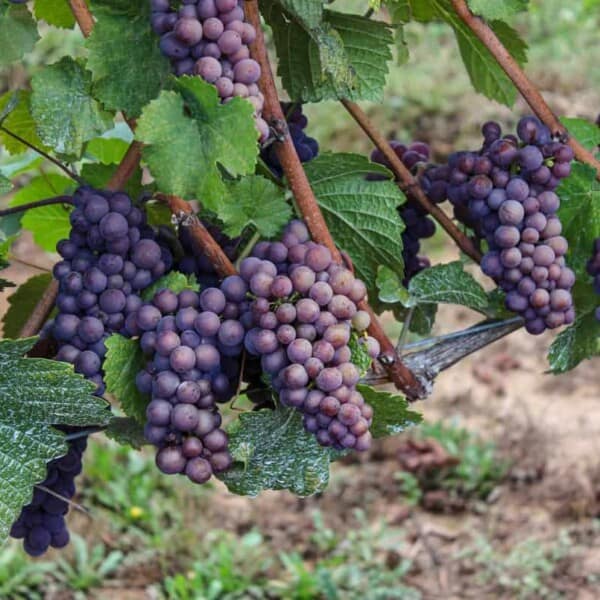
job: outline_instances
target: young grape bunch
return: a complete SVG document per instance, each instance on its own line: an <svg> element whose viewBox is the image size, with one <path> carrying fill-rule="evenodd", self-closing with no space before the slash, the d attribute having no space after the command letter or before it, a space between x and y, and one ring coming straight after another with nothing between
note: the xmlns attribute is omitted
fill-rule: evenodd
<svg viewBox="0 0 600 600"><path fill-rule="evenodd" d="M422 270L430 266L430 261L425 257L419 255L420 247L420 240L432 237L436 230L434 221L429 217L427 212L408 192L406 202L398 209L406 228L402 233L404 269L403 285L407 285L412 277ZM407 145L397 141L391 141L390 144L398 157L409 170L416 171L428 163L430 156L430 150L428 145L422 142L413 142ZM445 201L446 195L446 183L439 178L431 180L426 170L420 177L421 185L435 203ZM371 155L371 160L390 168L390 164L379 149L374 149ZM369 179L373 180L382 178L372 174Z"/></svg>
<svg viewBox="0 0 600 600"><path fill-rule="evenodd" d="M526 330L535 335L573 322L575 316L571 293L575 278L573 271L566 266L565 257L568 247L567 240L561 235L562 227L557 212L561 202L555 191L561 179L569 175L573 153L569 146L553 139L548 128L534 116L521 118L517 126L517 135L503 135L500 126L494 122L483 124L482 131L484 140L481 150L474 152L459 152L450 156L447 165L434 172L446 176L448 198L454 207L455 217L474 230L476 235L487 242L488 249L481 263L482 270L506 292L506 307L524 317Z"/></svg>
<svg viewBox="0 0 600 600"><path fill-rule="evenodd" d="M261 74L260 65L250 57L249 46L255 39L256 32L253 26L245 20L243 0L187 0L177 9L171 8L169 0L150 0L152 29L160 36L160 51L170 59L175 75L197 75L215 87L222 102L226 102L235 97L245 98L254 106L256 123L261 143L269 138L269 127L261 116L264 98L257 85Z"/></svg>
<svg viewBox="0 0 600 600"><path fill-rule="evenodd" d="M304 131L308 124L308 119L303 113L301 104L297 103L285 103L281 102L281 107L286 119L291 138L299 158L302 163L308 162L318 156L319 150L318 142L313 138L308 136ZM282 177L283 171L281 165L275 151L275 146L272 144L261 151L261 157L274 174L278 177Z"/></svg>
<svg viewBox="0 0 600 600"><path fill-rule="evenodd" d="M239 361L245 331L239 320L240 312L249 308L246 300L247 286L239 276L232 276L224 279L219 287L206 288L200 293L187 289L177 294L166 288L157 292L151 302L141 306L136 313L133 334L139 335L141 348L149 359L145 370L139 373L136 382L139 390L152 396L147 408L146 439L157 447L156 464L161 471L168 474L183 473L194 483L204 483L214 474L228 469L232 461L227 448L228 443L227 434L220 428L221 419L216 403L229 401L234 395L239 378L240 366Z"/></svg>
<svg viewBox="0 0 600 600"><path fill-rule="evenodd" d="M585 266L588 273L593 279L593 284L594 292L598 295L600 295L600 237L595 239L592 250L592 255ZM596 320L600 321L600 305L595 310L595 316Z"/></svg>
<svg viewBox="0 0 600 600"><path fill-rule="evenodd" d="M240 320L246 329L244 344L249 355L260 357L262 370L269 376L282 404L295 408L301 412L305 429L314 434L321 445L362 451L369 448L371 440L370 427L373 411L356 388L361 373L353 363L349 343L354 332L361 335L359 339L371 357L376 358L379 353L378 343L364 333L370 324L369 314L358 309L357 304L366 297L366 288L363 282L355 278L351 271L333 262L331 254L326 247L310 241L307 228L302 221L292 221L286 228L280 241L258 243L250 256L240 263L240 274L253 300L241 314Z"/></svg>
<svg viewBox="0 0 600 600"><path fill-rule="evenodd" d="M81 186L73 196L74 209L70 216L72 228L68 239L60 240L56 249L63 259L55 265L53 273L60 286L55 306L59 313L46 329L58 344L57 359L74 365L76 371L96 384L96 394L101 396L105 389L102 374L102 364L106 353L105 340L113 332L125 333L127 319L141 304L140 292L170 269L172 262L171 254L155 242L153 230L145 225L145 214L123 193L97 190ZM81 455L85 447L85 439L68 442L69 450L66 456L49 463L47 476L42 485L50 491L36 490L32 502L24 508L13 529L14 537L25 537L24 550L36 556L44 552L49 546L60 547L68 542L69 537L63 515L69 510L67 501L75 494L74 479L81 469Z"/></svg>
<svg viewBox="0 0 600 600"><path fill-rule="evenodd" d="M31 556L37 557L46 552L49 547L61 548L67 545L70 537L65 520L65 516L69 508L67 500L75 495L75 478L82 470L82 456L87 444L87 439L83 437L69 442L69 448L66 455L50 462L47 466L47 475L44 481L34 489L32 501L23 509L19 517L13 524L10 531L11 538L23 539L23 546L26 552Z"/></svg>

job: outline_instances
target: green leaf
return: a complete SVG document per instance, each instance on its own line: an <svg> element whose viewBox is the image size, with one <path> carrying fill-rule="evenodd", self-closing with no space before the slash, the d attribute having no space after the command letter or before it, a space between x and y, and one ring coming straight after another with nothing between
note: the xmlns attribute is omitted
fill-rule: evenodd
<svg viewBox="0 0 600 600"><path fill-rule="evenodd" d="M78 62L69 57L64 57L60 61L37 72L32 78L33 93L31 99L31 112L37 124L38 132L42 141L61 154L79 157L85 142L103 133L112 123L111 115L105 112L93 95L91 76Z"/></svg>
<svg viewBox="0 0 600 600"><path fill-rule="evenodd" d="M215 87L205 82L200 77L179 77L176 83L177 91L163 91L158 98L147 105L138 121L136 137L145 144L143 155L161 192L200 200L207 210L216 210L225 192L225 188L217 162L233 176L246 175L254 172L258 149L252 105L244 99L236 98L225 104L220 104ZM193 168L189 167L193 159Z"/></svg>
<svg viewBox="0 0 600 600"><path fill-rule="evenodd" d="M557 335L549 350L548 359L551 372L556 374L565 372L574 368L585 359L600 355L600 322L596 319L593 311L589 311L577 316L573 324Z"/></svg>
<svg viewBox="0 0 600 600"><path fill-rule="evenodd" d="M291 218L292 210L286 200L284 191L274 183L260 175L250 175L235 181L227 182L227 193L222 199L217 210L219 218L224 222L224 233L233 238L241 234L247 226L251 225L263 237L270 238L276 236Z"/></svg>
<svg viewBox="0 0 600 600"><path fill-rule="evenodd" d="M169 60L161 54L158 45L158 37L152 31L149 25L150 13L150 3L146 0L139 0L130 3L138 8L135 16L112 13L104 9L95 10L96 24L86 44L89 51L88 66L93 75L95 96L109 109L125 111L130 117L138 116L145 105L156 97L166 82L170 72Z"/></svg>
<svg viewBox="0 0 600 600"><path fill-rule="evenodd" d="M158 291L165 289L169 289L177 294L182 291L188 289L199 291L200 287L196 280L195 275L187 275L177 271L171 271L159 279L154 283L143 291L142 298L146 301L150 301Z"/></svg>
<svg viewBox="0 0 600 600"><path fill-rule="evenodd" d="M472 12L489 20L501 19L506 19L528 9L529 0L468 0L468 4Z"/></svg>
<svg viewBox="0 0 600 600"><path fill-rule="evenodd" d="M378 266L383 265L396 272L403 272L402 247L402 233L404 226L396 208L404 202L404 197L393 181L365 181L365 174L377 172L375 166L364 157L358 155L325 153L304 166L329 228L338 246L349 254L357 274L370 288L370 296L378 296L374 287Z"/></svg>
<svg viewBox="0 0 600 600"><path fill-rule="evenodd" d="M2 320L4 336L10 338L17 338L23 326L31 314L38 301L39 301L52 279L52 274L41 274L30 278L17 289L17 291L8 298L9 308L6 312Z"/></svg>
<svg viewBox="0 0 600 600"><path fill-rule="evenodd" d="M0 496L0 543L4 542L11 526L20 513L22 507L31 501L34 485L43 481L46 475L46 463L65 454L67 449L62 433L50 426L55 425L86 426L100 426L106 424L110 417L106 402L92 394L96 386L74 372L71 365L53 360L21 358L34 345L36 338L18 340L0 340L0 489L4 490Z"/></svg>
<svg viewBox="0 0 600 600"><path fill-rule="evenodd" d="M584 119L577 118L561 117L560 120L563 125L567 128L570 134L574 137L584 146L590 150L594 150L600 143L600 127L594 123L591 122Z"/></svg>
<svg viewBox="0 0 600 600"><path fill-rule="evenodd" d="M485 291L477 281L469 274L465 272L461 261L456 261L447 264L437 265L422 271L413 277L409 284L409 292L419 303L449 303L461 305L483 313L488 305L488 299Z"/></svg>
<svg viewBox="0 0 600 600"><path fill-rule="evenodd" d="M228 427L229 448L234 460L232 467L227 471L219 475L230 491L237 494L254 496L266 489L280 490L286 489L300 496L307 496L324 490L329 480L330 452L317 443L315 436L305 431L302 425L302 418L298 410L279 408L275 410L263 410L244 413Z"/></svg>
<svg viewBox="0 0 600 600"><path fill-rule="evenodd" d="M97 163L85 163L81 171L81 177L87 184L97 189L104 189L116 171L114 165L105 165ZM134 198L138 197L145 188L142 185L142 171L139 166L134 172L125 185L124 190L130 197Z"/></svg>
<svg viewBox="0 0 600 600"><path fill-rule="evenodd" d="M138 450L148 443L144 435L144 430L142 425L136 419L129 417L113 417L109 423L104 433L111 439L122 445L128 445Z"/></svg>
<svg viewBox="0 0 600 600"><path fill-rule="evenodd" d="M22 227L32 232L35 242L45 250L54 253L58 241L69 236L71 226L69 220L70 209L67 205L57 204L29 210L21 219ZM50 173L32 179L26 187L20 189L12 198L9 206L17 206L31 202L67 193L73 189L74 183L71 179L54 173Z"/></svg>
<svg viewBox="0 0 600 600"><path fill-rule="evenodd" d="M359 337L357 333L353 331L348 345L351 352L351 356L350 360L359 370L361 378L365 376L371 366L372 360L367 351L365 344L359 344Z"/></svg>
<svg viewBox="0 0 600 600"><path fill-rule="evenodd" d="M0 66L4 66L22 59L24 55L30 52L39 38L36 24L26 6L24 5L18 5L4 6L0 5Z"/></svg>
<svg viewBox="0 0 600 600"><path fill-rule="evenodd" d="M0 97L0 109L7 109L15 97L16 102L3 121L2 125L11 132L19 136L28 142L33 146L42 150L49 151L49 148L43 144L37 133L36 124L31 114L30 104L31 92L23 90L20 90L17 94L9 92ZM19 154L29 151L28 147L5 132L0 129L0 141L9 153L14 154Z"/></svg>
<svg viewBox="0 0 600 600"><path fill-rule="evenodd" d="M449 0L411 0L411 7L414 17L418 20L426 22L435 19L443 20L452 27L456 36L460 52L474 89L489 98L511 107L516 99L517 91L511 81L498 64L493 56L458 16L454 10ZM526 52L527 46L515 30L501 20L493 20L488 23L515 60L522 66L527 60Z"/></svg>
<svg viewBox="0 0 600 600"><path fill-rule="evenodd" d="M145 423L145 412L149 398L138 391L136 384L136 375L145 368L147 361L140 348L138 340L134 339L128 339L116 333L106 339L105 344L107 351L103 366L107 391L113 395L120 403L122 408L126 415L135 419L140 423Z"/></svg>
<svg viewBox="0 0 600 600"><path fill-rule="evenodd" d="M273 0L268 0L261 4L265 18L271 26L278 57L278 72L288 93L293 99L308 102L330 99L345 98L356 100L381 101L387 73L387 62L392 58L390 49L393 39L389 28L386 24L359 16L325 10L321 20L316 11L309 21L297 12L289 9L290 1L280 4Z"/></svg>
<svg viewBox="0 0 600 600"><path fill-rule="evenodd" d="M130 144L122 139L114 137L112 138L101 137L91 140L86 147L86 155L90 155L104 165L111 165L119 163L129 148Z"/></svg>
<svg viewBox="0 0 600 600"><path fill-rule="evenodd" d="M411 297L407 289L402 285L399 275L387 267L383 266L379 266L377 273L376 284L378 291L378 297L381 302L392 304L399 303L408 308L415 305L415 301Z"/></svg>
<svg viewBox="0 0 600 600"><path fill-rule="evenodd" d="M408 409L408 402L404 397L384 391L378 390L366 385L358 384L357 389L362 395L367 403L372 406L374 413L373 422L370 428L373 437L378 438L397 434L412 426L421 422L422 418L421 414Z"/></svg>
<svg viewBox="0 0 600 600"><path fill-rule="evenodd" d="M0 174L0 195L2 195L6 194L12 190L13 189L13 185L11 181L7 178L4 175Z"/></svg>
<svg viewBox="0 0 600 600"><path fill-rule="evenodd" d="M63 0L34 0L34 14L36 19L45 21L49 24L57 27L70 29L74 27L75 21L72 11L68 3Z"/></svg>

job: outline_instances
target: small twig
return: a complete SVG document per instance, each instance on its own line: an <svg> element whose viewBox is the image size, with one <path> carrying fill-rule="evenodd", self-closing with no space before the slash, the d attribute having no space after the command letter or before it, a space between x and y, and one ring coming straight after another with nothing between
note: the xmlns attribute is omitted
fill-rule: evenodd
<svg viewBox="0 0 600 600"><path fill-rule="evenodd" d="M72 197L64 195L33 202L12 207L6 209L0 210L0 217L4 217L10 215L41 207L58 204L72 204Z"/></svg>
<svg viewBox="0 0 600 600"><path fill-rule="evenodd" d="M46 268L27 261L15 256L11 253L9 253L9 261L12 263L18 263L34 269L42 271L48 273L52 273L51 269Z"/></svg>
<svg viewBox="0 0 600 600"><path fill-rule="evenodd" d="M252 236L243 249L239 254L235 262L235 267L238 268L242 261L247 257L248 257L256 244L260 239L260 234L257 230Z"/></svg>
<svg viewBox="0 0 600 600"><path fill-rule="evenodd" d="M410 307L407 312L406 316L404 320L401 332L399 336L398 341L396 345L396 353L401 354L407 337L415 310L415 307Z"/></svg>
<svg viewBox="0 0 600 600"><path fill-rule="evenodd" d="M85 0L69 0L69 4L72 12L85 38L88 37L92 32L94 25L93 17L86 4Z"/></svg>
<svg viewBox="0 0 600 600"><path fill-rule="evenodd" d="M58 160L44 151L2 125L0 125L0 130L46 159L62 170L64 172L71 178L81 184L81 178Z"/></svg>
<svg viewBox="0 0 600 600"><path fill-rule="evenodd" d="M257 32L255 40L250 46L251 56L259 63L261 70L259 86L265 98L263 110L263 117L276 133L275 151L292 192L299 211L307 225L313 240L328 247L336 263L343 264L342 256L332 237L292 141L281 106L270 64L260 20L260 14L257 0L246 0L245 5L247 19ZM379 343L381 348L380 360L384 364L393 383L410 397L416 398L422 394L421 386L410 370L405 367L395 352L393 344L386 335L375 314L365 300L358 306L369 313L371 317L369 332Z"/></svg>
<svg viewBox="0 0 600 600"><path fill-rule="evenodd" d="M156 197L167 204L178 223L180 225L188 228L192 237L208 258L219 276L223 277L238 274L233 264L225 254L222 249L196 215L188 202L174 195L157 194Z"/></svg>
<svg viewBox="0 0 600 600"><path fill-rule="evenodd" d="M487 48L501 67L517 88L536 115L548 126L552 133L565 140L573 150L576 158L581 162L587 164L596 170L596 177L600 181L600 162L575 138L570 135L567 130L550 108L537 88L527 77L524 72L494 32L484 20L474 15L470 10L465 0L452 0L452 4L458 16Z"/></svg>
<svg viewBox="0 0 600 600"><path fill-rule="evenodd" d="M114 191L121 189L126 183L140 165L142 144L137 141L133 141L121 161L107 185L107 189Z"/></svg>
<svg viewBox="0 0 600 600"><path fill-rule="evenodd" d="M64 496L45 486L41 484L37 484L35 487L65 502L74 508L84 513L89 516L91 516L90 511L81 505Z"/></svg>
<svg viewBox="0 0 600 600"><path fill-rule="evenodd" d="M456 243L462 251L478 263L481 261L481 255L466 235L462 233L450 218L436 205L432 203L426 195L418 182L398 157L386 138L378 131L366 114L356 103L346 100L340 100L344 106L353 118L382 153L390 164L392 170L397 178L399 187L413 198L430 214L434 217Z"/></svg>

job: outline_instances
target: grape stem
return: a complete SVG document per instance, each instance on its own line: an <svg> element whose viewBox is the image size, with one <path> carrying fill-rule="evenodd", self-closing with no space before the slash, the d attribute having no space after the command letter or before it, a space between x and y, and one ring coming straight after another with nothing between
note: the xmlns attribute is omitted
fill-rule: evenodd
<svg viewBox="0 0 600 600"><path fill-rule="evenodd" d="M245 5L246 18L256 31L256 38L250 46L251 57L259 63L261 70L259 85L265 99L262 113L265 120L276 134L275 151L296 202L299 211L307 225L313 240L326 246L330 251L334 260L338 263L343 264L342 256L333 239L293 144L281 106L270 63L262 29L258 4L258 0L246 0ZM394 346L381 326L375 314L366 301L359 303L359 308L368 312L371 318L369 333L379 342L381 349L380 361L384 364L390 378L397 388L405 392L409 397L416 398L422 396L423 390L413 373L405 367L395 351Z"/></svg>
<svg viewBox="0 0 600 600"><path fill-rule="evenodd" d="M123 187L136 170L140 164L142 144L137 141L132 142L115 171L107 185L107 189L114 191L124 188Z"/></svg>
<svg viewBox="0 0 600 600"><path fill-rule="evenodd" d="M58 204L72 204L72 200L70 196L59 196L45 199L8 208L0 211L0 217L4 217L10 215L41 207Z"/></svg>
<svg viewBox="0 0 600 600"><path fill-rule="evenodd" d="M69 0L69 4L72 12L85 38L88 37L92 32L94 25L93 17L85 1L86 0Z"/></svg>
<svg viewBox="0 0 600 600"><path fill-rule="evenodd" d="M486 47L503 70L517 88L530 107L539 118L550 129L553 134L558 136L571 147L578 161L587 164L596 170L596 178L600 181L600 162L576 138L572 137L548 105L537 88L527 77L522 69L486 22L472 13L464 0L452 0L453 7L459 17Z"/></svg>
<svg viewBox="0 0 600 600"><path fill-rule="evenodd" d="M82 182L81 178L73 171L72 171L58 160L20 136L8 129L4 125L0 125L0 130L46 159L59 168L68 176L79 183Z"/></svg>
<svg viewBox="0 0 600 600"><path fill-rule="evenodd" d="M53 309L58 293L59 284L57 280L53 279L44 292L40 300L36 305L20 332L19 337L24 338L33 336L38 333Z"/></svg>
<svg viewBox="0 0 600 600"><path fill-rule="evenodd" d="M225 254L222 249L196 215L188 202L177 196L173 195L157 194L157 199L166 203L169 208L181 226L189 228L192 237L206 255L220 277L225 277L237 274L236 268Z"/></svg>
<svg viewBox="0 0 600 600"><path fill-rule="evenodd" d="M352 117L374 144L383 154L389 163L398 181L399 187L417 201L428 213L432 215L465 254L478 263L481 261L481 254L466 235L459 229L445 212L430 201L418 182L407 167L403 164L386 138L376 128L364 111L355 103L345 99L340 101Z"/></svg>

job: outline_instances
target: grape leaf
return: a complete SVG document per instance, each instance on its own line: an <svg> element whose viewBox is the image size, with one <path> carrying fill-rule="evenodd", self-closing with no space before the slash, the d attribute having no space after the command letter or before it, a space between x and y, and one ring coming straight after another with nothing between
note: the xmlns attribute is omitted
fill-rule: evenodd
<svg viewBox="0 0 600 600"><path fill-rule="evenodd" d="M367 351L366 344L359 344L359 337L357 333L353 331L348 346L351 352L351 358L350 360L359 370L361 378L365 376L371 366L372 360Z"/></svg>
<svg viewBox="0 0 600 600"><path fill-rule="evenodd" d="M128 445L138 450L148 443L144 435L143 428L136 419L129 417L113 417L109 423L104 433L111 439L122 445Z"/></svg>
<svg viewBox="0 0 600 600"><path fill-rule="evenodd" d="M420 303L449 303L462 305L485 314L488 303L486 292L472 276L464 271L462 263L458 260L450 263L439 265L423 270L412 278L409 284L409 293Z"/></svg>
<svg viewBox="0 0 600 600"><path fill-rule="evenodd" d="M96 24L86 43L89 53L87 65L93 76L95 95L107 108L126 112L130 118L138 116L145 104L156 97L166 82L170 72L169 60L161 54L158 45L158 38L148 25L150 17L150 3L146 0L137 0L130 3L138 8L135 15L127 14L113 14L108 10L100 8L95 10Z"/></svg>
<svg viewBox="0 0 600 600"><path fill-rule="evenodd" d="M568 129L569 133L579 141L582 145L591 150L600 145L600 128L596 124L580 118L561 117L560 120L563 125Z"/></svg>
<svg viewBox="0 0 600 600"><path fill-rule="evenodd" d="M91 75L80 63L69 57L64 57L58 62L48 66L36 73L32 78L31 112L37 124L38 133L43 142L53 148L57 153L79 157L85 142L103 133L112 123L112 116L104 111L93 95Z"/></svg>
<svg viewBox="0 0 600 600"><path fill-rule="evenodd" d="M22 59L24 55L30 52L39 38L36 24L26 6L22 5L10 5L8 6L0 4L0 66L4 66Z"/></svg>
<svg viewBox="0 0 600 600"><path fill-rule="evenodd" d="M496 100L510 107L515 103L517 92L514 86L492 55L459 17L454 10L449 0L411 0L411 8L413 16L416 20L425 22L437 19L443 20L453 28L462 58L473 86L476 91L491 99ZM518 63L522 66L527 60L526 50L527 46L515 30L501 20L493 20L488 23L503 44Z"/></svg>
<svg viewBox="0 0 600 600"><path fill-rule="evenodd" d="M279 3L275 0L268 0L260 5L266 20L271 25L278 58L278 72L289 95L294 99L308 101L343 98L381 101L387 73L387 62L392 58L390 47L393 42L389 27L385 24L360 16L325 10L319 23L315 12L308 20L304 12L289 10L290 2Z"/></svg>
<svg viewBox="0 0 600 600"><path fill-rule="evenodd" d="M34 308L48 286L52 278L52 274L41 274L30 278L17 289L17 291L8 298L9 307L2 320L4 337L13 338L18 338L21 329L31 314Z"/></svg>
<svg viewBox="0 0 600 600"><path fill-rule="evenodd" d="M70 208L60 204L28 210L21 219L22 227L32 232L35 242L47 251L54 252L58 241L69 236L71 226L69 220ZM33 178L28 185L16 192L11 201L9 206L15 206L67 193L73 190L74 184L71 179L55 173L50 173L43 176Z"/></svg>
<svg viewBox="0 0 600 600"><path fill-rule="evenodd" d="M219 203L225 192L217 162L233 176L254 173L258 149L252 105L239 97L225 104L220 103L215 87L205 82L200 77L179 77L175 84L177 91L164 91L145 107L138 122L136 137L145 144L143 155L161 191L187 198L198 198L205 208L218 212ZM189 167L193 159L193 168Z"/></svg>
<svg viewBox="0 0 600 600"><path fill-rule="evenodd" d="M134 339L129 339L117 334L113 334L106 339L105 344L107 351L103 366L107 391L113 395L120 403L122 408L126 415L135 419L141 424L145 423L145 411L150 398L140 393L136 385L136 375L145 368L147 361L141 350L138 340Z"/></svg>
<svg viewBox="0 0 600 600"><path fill-rule="evenodd" d="M468 4L472 12L485 18L491 20L501 19L506 19L528 9L529 0L468 0Z"/></svg>
<svg viewBox="0 0 600 600"><path fill-rule="evenodd" d="M551 372L555 374L566 372L574 368L585 359L600 355L600 322L595 318L594 311L590 310L577 315L574 323L557 335L550 348L548 358Z"/></svg>
<svg viewBox="0 0 600 600"><path fill-rule="evenodd" d="M404 202L404 197L393 181L365 181L365 173L378 172L375 166L365 158L357 155L325 153L305 165L305 169L332 235L342 250L349 254L357 274L367 285L371 285L370 296L377 297L374 285L378 267L383 264L396 272L402 273L403 269L401 233L405 228L396 208Z"/></svg>
<svg viewBox="0 0 600 600"><path fill-rule="evenodd" d="M100 426L106 424L110 417L105 401L93 395L95 386L73 371L72 366L61 362L43 359L22 358L34 345L36 338L17 340L0 340L0 488L3 492L0 496L0 543L4 542L11 526L20 513L22 506L31 501L34 485L43 481L46 475L46 463L65 454L67 449L63 434L50 426L59 424L74 426Z"/></svg>
<svg viewBox="0 0 600 600"><path fill-rule="evenodd" d="M17 93L8 92L0 97L0 109L7 109L14 97L16 101L2 123L3 127L27 141L33 146L42 150L49 151L49 148L43 144L37 133L35 122L31 114L30 105L31 92L22 90ZM4 131L0 129L0 141L9 153L16 154L27 152L29 149L26 145L14 138Z"/></svg>
<svg viewBox="0 0 600 600"><path fill-rule="evenodd" d="M13 186L11 181L7 178L4 175L0 174L0 195L2 195L6 194L10 191L12 190Z"/></svg>
<svg viewBox="0 0 600 600"><path fill-rule="evenodd" d="M86 145L85 154L89 155L104 165L111 165L119 163L129 148L130 144L124 140L116 137L100 137L92 140Z"/></svg>
<svg viewBox="0 0 600 600"><path fill-rule="evenodd" d="M399 303L408 308L417 304L411 297L407 289L403 286L397 273L385 266L379 266L377 271L376 284L378 291L378 298L382 303L395 304Z"/></svg>
<svg viewBox="0 0 600 600"><path fill-rule="evenodd" d="M262 237L270 238L275 236L286 224L292 216L291 208L286 201L284 190L266 178L256 175L250 175L235 181L227 182L227 193L221 200L218 210L219 217L224 223L224 233L233 238L241 234L247 226L252 225Z"/></svg>
<svg viewBox="0 0 600 600"><path fill-rule="evenodd" d="M577 280L573 290L573 295L576 312L576 320L572 325L558 335L550 349L548 357L551 371L555 373L564 372L573 368L583 360L600 354L600 323L595 319L594 310L600 303L592 284L592 279L586 272L586 262L591 256L594 239L600 237L600 184L595 177L595 170L588 166L575 162L570 176L562 181L556 192L562 200L558 215L563 226L563 234L569 241L569 250L566 257L567 263L575 272Z"/></svg>
<svg viewBox="0 0 600 600"><path fill-rule="evenodd" d="M239 418L231 423L227 429L229 437L229 449L234 460L232 467L227 471L219 475L230 491L237 494L255 496L265 489L279 490L287 489L299 496L307 496L324 490L329 480L330 452L318 444L314 435L303 430L301 414L295 409L278 408L274 410L265 409L240 414Z"/></svg>
<svg viewBox="0 0 600 600"><path fill-rule="evenodd" d="M362 395L367 403L372 406L374 413L373 422L370 428L373 437L378 438L397 434L412 426L421 422L422 418L421 414L408 409L408 402L404 397L385 391L378 390L366 385L358 384L357 389Z"/></svg>
<svg viewBox="0 0 600 600"><path fill-rule="evenodd" d="M70 29L74 27L75 23L75 19L72 11L68 3L63 0L34 0L34 14L36 19L45 21L49 24L57 27Z"/></svg>
<svg viewBox="0 0 600 600"><path fill-rule="evenodd" d="M190 289L195 291L199 291L200 287L196 280L195 275L187 275L177 271L171 271L165 275L144 290L141 297L146 301L150 301L157 292L163 289L169 289L174 292L178 293L186 289Z"/></svg>

